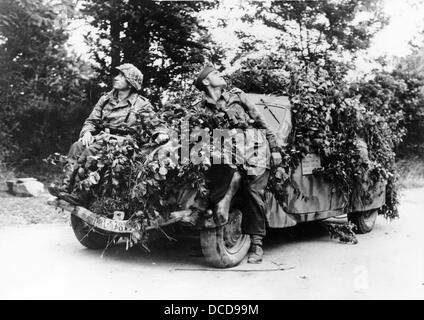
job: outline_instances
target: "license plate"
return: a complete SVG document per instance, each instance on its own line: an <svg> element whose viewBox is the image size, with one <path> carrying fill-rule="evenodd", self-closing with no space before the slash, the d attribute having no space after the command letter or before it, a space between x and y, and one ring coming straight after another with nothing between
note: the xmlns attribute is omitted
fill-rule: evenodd
<svg viewBox="0 0 424 320"><path fill-rule="evenodd" d="M301 163L302 169L302 175L310 175L312 174L314 169L321 168L321 160L319 156L319 155L311 153L309 154L308 154L303 158Z"/></svg>
<svg viewBox="0 0 424 320"><path fill-rule="evenodd" d="M136 229L126 220L114 220L106 218L100 216L96 216L94 223L94 226L107 231L118 233L130 233L134 231Z"/></svg>

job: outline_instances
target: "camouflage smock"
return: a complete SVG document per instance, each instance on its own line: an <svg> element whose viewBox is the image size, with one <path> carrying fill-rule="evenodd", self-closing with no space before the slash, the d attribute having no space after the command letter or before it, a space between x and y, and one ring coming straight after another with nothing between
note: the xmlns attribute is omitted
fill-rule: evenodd
<svg viewBox="0 0 424 320"><path fill-rule="evenodd" d="M229 91L224 91L219 99L215 102L209 97L205 96L203 100L196 103L194 107L196 111L212 116L224 114L228 123L230 129L239 129L243 131L245 140L244 149L235 152L237 156L243 154L244 158L235 161L241 161L245 170L251 175L259 175L263 173L264 169L270 168L270 160L271 150L278 148L275 132L267 125L264 118L255 105L242 90L235 88ZM226 163L232 163L231 159L225 159ZM234 157L234 153L230 153L230 157Z"/></svg>
<svg viewBox="0 0 424 320"><path fill-rule="evenodd" d="M103 130L114 129L124 129L137 130L137 132L146 142L152 138L154 139L156 135L161 133L168 134L168 130L165 124L157 115L149 101L137 93L133 93L121 101L118 101L116 89L102 96L99 100L89 116L86 120L80 133L81 138L86 132L90 132L96 134Z"/></svg>

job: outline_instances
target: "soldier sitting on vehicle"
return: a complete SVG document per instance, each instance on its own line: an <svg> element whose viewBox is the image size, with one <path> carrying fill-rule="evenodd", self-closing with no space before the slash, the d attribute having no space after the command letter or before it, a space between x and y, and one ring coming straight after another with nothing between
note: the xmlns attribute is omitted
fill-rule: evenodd
<svg viewBox="0 0 424 320"><path fill-rule="evenodd" d="M101 145L99 142L100 138L106 134L114 135L120 137L141 133L136 131L138 120L142 123L144 128L151 128L152 132L150 132L152 142L161 143L169 139L167 129L163 122L156 115L150 102L137 92L142 88L143 75L140 70L133 65L126 63L116 68L120 73L114 78L113 85L113 90L101 97L86 120L80 133L80 139L72 145L68 154L68 160L64 170L64 176L61 184L54 183L48 187L51 194L74 204L81 204L84 200L81 195L74 192L74 181L79 167L78 160L97 153Z"/></svg>
<svg viewBox="0 0 424 320"><path fill-rule="evenodd" d="M231 201L240 186L243 191L244 213L242 223L242 232L251 236L251 246L248 259L248 263L261 263L263 255L262 242L266 232L266 209L264 201L264 192L268 182L270 167L270 154L275 165L281 164L281 155L278 150L277 140L275 134L267 125L264 118L242 90L235 88L229 91L225 90L227 84L219 72L212 67L207 66L199 74L193 85L199 90L205 93L204 99L194 107L201 112L212 115L224 112L232 124L232 128L243 130L245 137L245 150L244 169L243 180L236 166L226 164L212 165L209 171L210 187L210 200L214 206L215 213L218 218L223 217L225 221L229 215ZM253 131L245 129L264 129L262 130L253 130L256 134L248 134ZM251 151L255 149L256 153Z"/></svg>

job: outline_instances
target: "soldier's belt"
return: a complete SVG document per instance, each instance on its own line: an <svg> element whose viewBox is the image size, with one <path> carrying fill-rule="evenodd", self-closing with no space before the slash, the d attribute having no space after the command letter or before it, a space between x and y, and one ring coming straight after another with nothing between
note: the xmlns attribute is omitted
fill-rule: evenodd
<svg viewBox="0 0 424 320"><path fill-rule="evenodd" d="M124 135L133 134L134 132L133 130L125 129L112 128L104 127L103 130L106 133L116 135Z"/></svg>

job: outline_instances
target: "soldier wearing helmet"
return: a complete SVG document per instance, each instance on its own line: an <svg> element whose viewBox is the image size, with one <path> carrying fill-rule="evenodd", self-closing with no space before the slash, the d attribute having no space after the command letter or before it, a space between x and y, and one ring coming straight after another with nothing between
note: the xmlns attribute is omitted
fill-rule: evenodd
<svg viewBox="0 0 424 320"><path fill-rule="evenodd" d="M54 183L49 188L50 193L65 200L78 204L81 200L79 197L72 194L74 178L79 167L78 159L85 158L91 155L95 155L101 146L97 141L106 134L122 137L136 133L136 126L140 120L143 128L150 131L146 134L150 137L150 142L162 143L169 139L167 129L164 123L158 118L149 101L138 93L142 87L143 75L140 70L131 64L127 63L121 65L116 68L119 72L113 80L113 90L102 96L97 103L89 116L84 123L80 135L80 139L71 146L68 156L68 162L65 168L65 173L61 184Z"/></svg>

